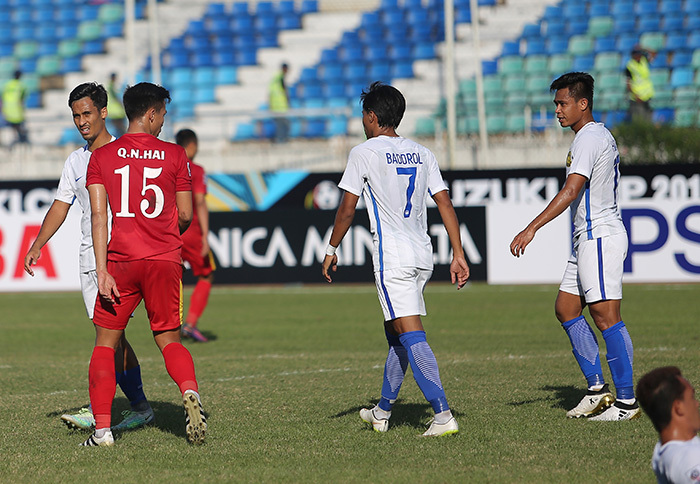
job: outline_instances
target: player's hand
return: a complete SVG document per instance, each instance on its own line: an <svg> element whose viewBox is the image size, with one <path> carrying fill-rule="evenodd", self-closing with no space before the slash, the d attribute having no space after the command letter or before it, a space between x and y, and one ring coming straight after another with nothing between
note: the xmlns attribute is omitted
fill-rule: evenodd
<svg viewBox="0 0 700 484"><path fill-rule="evenodd" d="M451 280L453 284L457 283L457 290L461 289L466 283L469 278L470 274L470 270L465 258L460 256L453 258L450 266Z"/></svg>
<svg viewBox="0 0 700 484"><path fill-rule="evenodd" d="M329 283L331 283L332 279L329 272L329 269L336 273L337 267L338 259L337 255L330 256L326 255L322 264L322 274Z"/></svg>
<svg viewBox="0 0 700 484"><path fill-rule="evenodd" d="M33 277L34 273L31 267L33 265L37 262L41 255L40 250L36 249L30 249L26 255L24 261L24 269L27 273Z"/></svg>
<svg viewBox="0 0 700 484"><path fill-rule="evenodd" d="M120 294L117 288L116 283L113 277L106 271L98 272L98 288L100 296L111 303L115 303L116 299L120 297Z"/></svg>
<svg viewBox="0 0 700 484"><path fill-rule="evenodd" d="M515 257L519 257L524 254L525 249L529 243L533 240L535 233L532 229L528 228L520 232L513 240L510 245L510 251Z"/></svg>

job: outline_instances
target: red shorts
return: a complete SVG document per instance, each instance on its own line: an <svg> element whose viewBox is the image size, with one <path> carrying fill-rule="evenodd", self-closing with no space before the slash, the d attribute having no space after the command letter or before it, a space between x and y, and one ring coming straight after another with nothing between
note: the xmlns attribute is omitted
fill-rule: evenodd
<svg viewBox="0 0 700 484"><path fill-rule="evenodd" d="M121 330L125 329L132 313L143 299L152 331L164 331L178 328L181 324L181 285L182 269L181 265L170 261L154 260L135 260L137 261L118 262L108 261L108 272L114 277L120 296L114 305L98 295L93 321L97 325L108 329Z"/></svg>
<svg viewBox="0 0 700 484"><path fill-rule="evenodd" d="M202 257L202 246L201 231L188 230L182 235L183 243L181 253L182 259L188 262L195 276L200 277L205 277L212 273L216 268L211 250L206 256Z"/></svg>

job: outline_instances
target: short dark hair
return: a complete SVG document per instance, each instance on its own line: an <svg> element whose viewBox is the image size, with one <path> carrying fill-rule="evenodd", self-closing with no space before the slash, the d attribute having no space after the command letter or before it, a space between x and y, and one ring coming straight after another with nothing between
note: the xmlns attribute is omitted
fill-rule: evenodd
<svg viewBox="0 0 700 484"><path fill-rule="evenodd" d="M583 98L587 99L589 109L593 110L594 83L594 79L590 74L583 72L571 72L561 76L553 81L550 86L550 91L556 91L561 89L568 88L571 96L577 101Z"/></svg>
<svg viewBox="0 0 700 484"><path fill-rule="evenodd" d="M126 115L129 120L133 120L142 116L150 109L155 107L159 108L171 100L170 94L168 90L162 86L146 82L142 82L133 86L129 86L125 91L123 97L123 103Z"/></svg>
<svg viewBox="0 0 700 484"><path fill-rule="evenodd" d="M380 127L386 127L397 128L403 117L406 106L405 98L399 90L392 86L376 81L371 84L368 90L363 90L360 97L362 107L365 112L374 112L377 117L378 123Z"/></svg>
<svg viewBox="0 0 700 484"><path fill-rule="evenodd" d="M193 142L196 143L198 142L197 137L194 131L190 129L182 129L177 132L175 137L176 143L184 148Z"/></svg>
<svg viewBox="0 0 700 484"><path fill-rule="evenodd" d="M87 97L91 99L99 111L107 106L108 96L105 88L96 82L87 82L79 85L72 90L69 96L68 104L70 108L74 102L80 99Z"/></svg>
<svg viewBox="0 0 700 484"><path fill-rule="evenodd" d="M670 423L673 403L682 398L685 387L683 383L680 379L682 377L680 369L674 366L668 366L655 369L649 372L642 377L637 384L636 393L639 403L652 422L656 430L660 432Z"/></svg>

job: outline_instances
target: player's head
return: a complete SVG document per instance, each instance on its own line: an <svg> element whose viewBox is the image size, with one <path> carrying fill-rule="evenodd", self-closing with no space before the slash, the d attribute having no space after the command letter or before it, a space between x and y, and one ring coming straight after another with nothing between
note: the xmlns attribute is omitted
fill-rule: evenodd
<svg viewBox="0 0 700 484"><path fill-rule="evenodd" d="M281 70L283 74L286 74L288 71L288 65L286 62L281 64Z"/></svg>
<svg viewBox="0 0 700 484"><path fill-rule="evenodd" d="M130 123L137 122L142 125L145 131L155 136L159 134L164 122L164 117L167 111L165 106L171 99L169 91L164 87L154 84L146 82L142 82L133 86L129 86L124 93L123 98L124 109L127 117Z"/></svg>
<svg viewBox="0 0 700 484"><path fill-rule="evenodd" d="M550 91L555 91L555 97L554 101L556 108L556 115L562 127L570 127L576 131L592 119L594 80L590 74L582 72L571 72L561 76L552 82L550 86Z"/></svg>
<svg viewBox="0 0 700 484"><path fill-rule="evenodd" d="M194 131L190 129L182 129L177 132L175 137L176 143L184 148L186 152L187 156L189 160L193 161L197 153L198 149L198 140L196 135Z"/></svg>
<svg viewBox="0 0 700 484"><path fill-rule="evenodd" d="M74 123L84 139L90 144L106 129L105 124L105 120L107 116L107 92L103 86L95 82L90 82L81 84L74 88L69 95L68 104L71 109Z"/></svg>
<svg viewBox="0 0 700 484"><path fill-rule="evenodd" d="M363 125L368 138L373 137L367 132L371 125L375 125L380 128L387 128L396 129L399 125L404 115L406 104L405 99L399 90L389 85L376 81L370 85L368 90L363 90L360 97L363 113Z"/></svg>
<svg viewBox="0 0 700 484"><path fill-rule="evenodd" d="M14 79L18 80L20 79L22 75L22 71L20 70L15 70L14 73Z"/></svg>
<svg viewBox="0 0 700 484"><path fill-rule="evenodd" d="M639 403L652 422L657 431L661 432L672 422L695 433L700 430L700 413L699 409L700 403L695 397L695 391L691 384L682 375L680 369L674 366L668 366L655 369L644 375L637 384L636 393Z"/></svg>

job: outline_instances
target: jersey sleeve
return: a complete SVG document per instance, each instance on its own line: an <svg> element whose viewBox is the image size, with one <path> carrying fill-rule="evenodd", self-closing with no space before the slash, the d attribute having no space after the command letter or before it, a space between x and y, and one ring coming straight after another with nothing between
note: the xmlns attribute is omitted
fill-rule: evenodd
<svg viewBox="0 0 700 484"><path fill-rule="evenodd" d="M338 186L342 189L351 193L359 197L362 193L367 173L367 158L368 154L367 150L361 148L361 146L357 146L351 150L346 168Z"/></svg>
<svg viewBox="0 0 700 484"><path fill-rule="evenodd" d="M592 136L585 134L572 148L572 164L569 171L569 174L575 173L584 176L590 181L594 165L599 156L601 151L598 137Z"/></svg>
<svg viewBox="0 0 700 484"><path fill-rule="evenodd" d="M76 198L75 187L73 180L73 170L71 170L70 161L70 157L64 165L54 200L56 200L73 205Z"/></svg>
<svg viewBox="0 0 700 484"><path fill-rule="evenodd" d="M428 174L428 189L431 196L441 191L447 190L448 188L442 177L436 158L432 152L428 152L427 162Z"/></svg>
<svg viewBox="0 0 700 484"><path fill-rule="evenodd" d="M86 187L90 185L96 184L100 184L104 185L104 180L103 180L100 168L100 149L94 151L90 158L88 165L86 176Z"/></svg>
<svg viewBox="0 0 700 484"><path fill-rule="evenodd" d="M193 193L205 194L207 193L206 178L204 170L201 166L194 163L190 162L192 182L192 189Z"/></svg>
<svg viewBox="0 0 700 484"><path fill-rule="evenodd" d="M178 152L178 157L176 175L176 191L192 191L192 179L190 166L190 162L186 157L184 149L180 148Z"/></svg>

